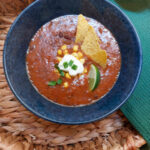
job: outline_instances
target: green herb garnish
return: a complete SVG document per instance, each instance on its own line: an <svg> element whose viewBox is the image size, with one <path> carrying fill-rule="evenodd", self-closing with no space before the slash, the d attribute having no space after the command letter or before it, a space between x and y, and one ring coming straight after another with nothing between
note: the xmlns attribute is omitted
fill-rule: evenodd
<svg viewBox="0 0 150 150"><path fill-rule="evenodd" d="M56 84L60 85L62 83L62 79L60 78L56 81L52 81L48 82L48 86L55 86Z"/></svg>
<svg viewBox="0 0 150 150"><path fill-rule="evenodd" d="M52 81L48 82L48 85L51 86L55 86L56 84L60 85L62 83L62 79L60 78L56 81ZM55 67L59 72L61 76L65 76L64 72L61 70L60 69L58 66L58 64L55 64Z"/></svg>
<svg viewBox="0 0 150 150"><path fill-rule="evenodd" d="M57 62L55 65L56 70L57 69L59 69L58 64Z"/></svg>
<svg viewBox="0 0 150 150"><path fill-rule="evenodd" d="M56 81L51 81L47 84L50 86L55 86L56 85Z"/></svg>
<svg viewBox="0 0 150 150"><path fill-rule="evenodd" d="M77 70L77 65L74 64L71 68L74 70Z"/></svg>
<svg viewBox="0 0 150 150"><path fill-rule="evenodd" d="M55 68L59 71L60 75L64 77L64 75L65 75L63 71L59 69L61 68L58 67L58 64L55 64Z"/></svg>
<svg viewBox="0 0 150 150"><path fill-rule="evenodd" d="M66 62L63 63L64 68L68 68L68 63Z"/></svg>
<svg viewBox="0 0 150 150"><path fill-rule="evenodd" d="M69 61L69 66L71 67L73 65L74 61L72 60Z"/></svg>
<svg viewBox="0 0 150 150"><path fill-rule="evenodd" d="M62 79L60 77L57 81L57 83L59 86L62 82Z"/></svg>
<svg viewBox="0 0 150 150"><path fill-rule="evenodd" d="M63 71L61 69L59 72L62 77L66 76L65 75Z"/></svg>
<svg viewBox="0 0 150 150"><path fill-rule="evenodd" d="M58 64L55 64L55 68L60 72L61 72L60 67L59 69Z"/></svg>

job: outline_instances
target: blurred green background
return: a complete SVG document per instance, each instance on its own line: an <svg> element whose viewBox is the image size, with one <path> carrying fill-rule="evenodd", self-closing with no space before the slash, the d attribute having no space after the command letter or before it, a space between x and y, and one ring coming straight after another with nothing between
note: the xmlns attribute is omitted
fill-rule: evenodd
<svg viewBox="0 0 150 150"><path fill-rule="evenodd" d="M127 109L132 102L133 100L137 100L143 102L143 105L149 102L150 100L150 77L149 79L150 71L150 0L110 0L112 3L120 7L123 11L129 18L135 27L140 38L142 46L143 54L143 63L141 75L137 86L135 90L132 95L126 103L121 109L124 113L126 108ZM140 115L142 116L143 115L141 111L141 115L138 111L135 110L134 114ZM149 146L145 146L141 149L144 150L150 150L150 148L147 147ZM127 118L132 120L129 120L134 124L131 117ZM143 131L140 132L143 133ZM150 114L146 114L149 115L150 115Z"/></svg>

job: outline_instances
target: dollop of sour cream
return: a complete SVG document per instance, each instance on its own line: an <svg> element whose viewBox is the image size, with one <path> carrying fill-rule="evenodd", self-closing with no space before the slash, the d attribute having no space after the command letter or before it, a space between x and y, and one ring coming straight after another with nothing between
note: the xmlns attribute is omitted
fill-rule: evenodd
<svg viewBox="0 0 150 150"><path fill-rule="evenodd" d="M68 72L71 76L77 76L75 75L79 74L83 73L84 69L84 67L82 63L75 57L72 55L66 54L59 63L58 66L61 70Z"/></svg>

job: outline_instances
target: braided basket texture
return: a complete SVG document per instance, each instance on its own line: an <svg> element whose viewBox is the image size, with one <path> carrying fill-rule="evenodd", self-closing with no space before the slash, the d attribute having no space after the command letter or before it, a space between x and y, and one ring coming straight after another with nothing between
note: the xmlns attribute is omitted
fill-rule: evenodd
<svg viewBox="0 0 150 150"><path fill-rule="evenodd" d="M135 150L139 148L146 143L144 140L132 127L127 120L119 110L110 116L100 121L84 125L61 125L45 121L37 117L24 108L15 98L8 86L5 78L3 69L2 60L4 41L10 26L13 22L15 18L20 12L23 9L34 0L0 0L0 150Z"/></svg>

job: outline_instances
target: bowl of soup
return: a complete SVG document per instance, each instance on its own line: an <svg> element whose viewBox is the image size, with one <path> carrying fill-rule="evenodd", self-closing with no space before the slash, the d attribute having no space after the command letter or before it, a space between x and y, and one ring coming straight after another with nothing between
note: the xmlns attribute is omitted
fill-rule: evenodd
<svg viewBox="0 0 150 150"><path fill-rule="evenodd" d="M6 78L11 89L15 96L25 107L36 115L46 120L66 124L79 124L92 122L103 118L110 114L122 106L122 104L126 101L133 91L138 80L141 68L142 60L142 55L140 42L137 34L133 26L129 20L121 11L121 10L109 2L103 0L93 1L65 1L43 0L41 1L36 1L26 8L17 18L10 29L5 43L4 50L3 61Z"/></svg>

